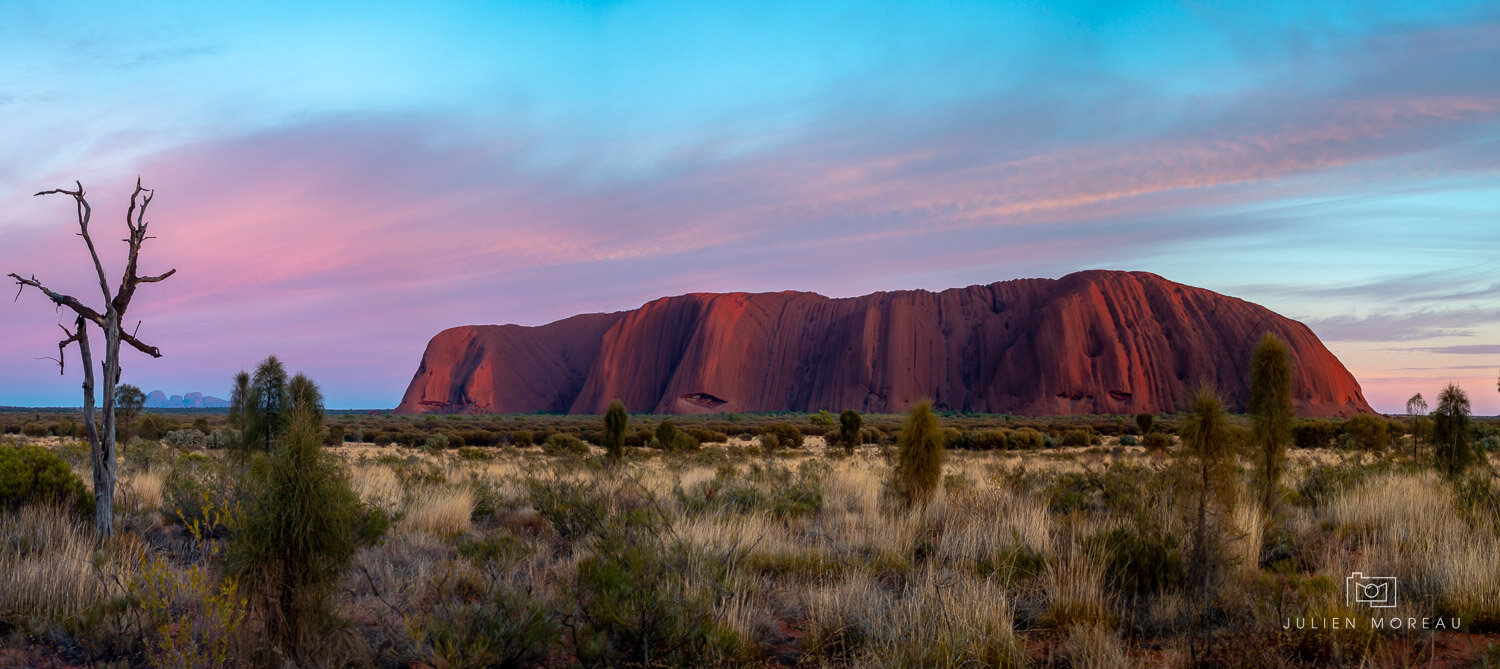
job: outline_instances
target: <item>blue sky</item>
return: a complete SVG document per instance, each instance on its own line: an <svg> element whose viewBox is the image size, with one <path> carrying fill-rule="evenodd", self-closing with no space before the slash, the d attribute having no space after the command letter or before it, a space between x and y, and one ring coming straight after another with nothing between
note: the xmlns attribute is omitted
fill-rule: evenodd
<svg viewBox="0 0 1500 669"><path fill-rule="evenodd" d="M1500 358L1500 10L1486 3L911 3L489 3L462 8L360 3L203 10L202 5L0 3L0 210L0 270L29 273L81 294L89 285L65 203L28 194L83 179L105 220L114 221L136 173L160 191L149 262L179 267L179 277L141 291L135 310L166 359L127 361L127 375L141 387L223 394L231 374L274 351L324 383L332 406L393 407L431 334L451 325L494 322L541 323L581 311L628 309L657 296L694 291L799 289L840 296L894 288L941 288L1097 267L1144 270L1257 302L1308 323L1355 373L1378 408L1394 412L1415 391L1431 396L1450 379L1466 385L1480 413L1500 413L1495 377ZM76 379L48 375L57 314L29 295L0 315L0 404L76 404Z"/></svg>

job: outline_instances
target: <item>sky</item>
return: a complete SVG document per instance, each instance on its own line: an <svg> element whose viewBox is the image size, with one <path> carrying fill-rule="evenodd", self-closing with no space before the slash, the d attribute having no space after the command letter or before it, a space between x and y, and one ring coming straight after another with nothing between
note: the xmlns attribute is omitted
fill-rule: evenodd
<svg viewBox="0 0 1500 669"><path fill-rule="evenodd" d="M178 272L137 292L127 317L164 358L124 353L124 380L148 390L227 396L231 376L272 353L320 382L332 408L391 408L398 402L431 336L450 326L491 323L540 324L578 313L630 309L657 297L690 292L808 290L835 297L907 288L939 289L1095 268L1142 270L1251 301L1308 324L1357 377L1376 410L1399 413L1414 392L1431 399L1451 380L1466 387L1477 415L1500 414L1500 6L1482 2L1389 2L671 3L258 3L238 10L193 3L0 3L0 273L17 272L93 303L101 302L68 199L30 194L82 181L94 208L93 229L112 283L123 268L124 209L137 175L156 192L142 273ZM79 376L52 363L65 315L32 290L0 305L0 405L77 406Z"/></svg>

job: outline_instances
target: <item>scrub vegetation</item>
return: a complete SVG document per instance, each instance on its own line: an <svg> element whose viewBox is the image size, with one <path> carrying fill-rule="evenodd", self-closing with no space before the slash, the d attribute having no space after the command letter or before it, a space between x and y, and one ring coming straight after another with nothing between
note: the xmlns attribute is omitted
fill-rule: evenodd
<svg viewBox="0 0 1500 669"><path fill-rule="evenodd" d="M1410 432L1418 417L1295 421L1228 415L1209 390L1185 414L1041 419L946 414L921 405L907 415L802 414L687 416L478 416L412 417L324 412L313 381L268 369L261 380L241 379L248 399L235 414L159 413L160 439L132 438L121 451L115 537L101 543L89 522L89 449L69 431L67 414L0 412L0 648L19 649L21 665L54 662L140 666L907 666L1398 666L1493 661L1500 624L1500 480L1494 476L1500 425L1484 418L1444 416L1432 440L1417 443ZM1344 581L1352 572L1398 578L1401 617L1461 622L1459 630L1331 628L1320 623L1382 613L1347 600ZM1366 439L1371 419L1387 432L1385 441ZM1464 408L1447 392L1443 407L1456 415Z"/></svg>

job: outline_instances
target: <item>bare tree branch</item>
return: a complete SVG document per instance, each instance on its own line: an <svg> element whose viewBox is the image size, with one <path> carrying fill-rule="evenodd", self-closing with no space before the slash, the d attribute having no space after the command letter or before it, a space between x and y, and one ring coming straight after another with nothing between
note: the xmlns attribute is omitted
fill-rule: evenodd
<svg viewBox="0 0 1500 669"><path fill-rule="evenodd" d="M161 358L162 354L158 347L149 345L142 342L133 335L122 331L120 334L120 341L129 345L141 352L146 354L154 358Z"/></svg>
<svg viewBox="0 0 1500 669"><path fill-rule="evenodd" d="M111 296L105 273L95 247L88 230L89 223L91 216L91 208L85 197L85 191L80 182L75 180L77 191L70 191L63 189L56 189L37 193L33 196L40 196L52 194L64 194L72 196L75 200L80 231L79 235L83 237L91 256L104 299L108 301Z"/></svg>
<svg viewBox="0 0 1500 669"><path fill-rule="evenodd" d="M22 277L15 273L7 275L14 279L23 290L25 286L31 286L42 292L56 304L68 307L80 316L84 317L103 328L103 317L96 311L88 307L72 296L58 293L47 288L33 277L28 279ZM17 298L21 291L18 290Z"/></svg>
<svg viewBox="0 0 1500 669"><path fill-rule="evenodd" d="M131 235L125 241L129 248L125 271L120 283L119 290L112 300L112 309L122 315L130 301L137 286L141 283L153 283L161 281L175 274L175 268L159 275L143 277L138 277L139 254L142 244L151 237L147 235L148 223L145 219L146 210L154 197L154 191L142 187L139 177L127 211L126 220Z"/></svg>
<svg viewBox="0 0 1500 669"><path fill-rule="evenodd" d="M59 372L61 376L65 371L65 349L71 343L80 341L83 335L82 330L86 327L86 323L80 315L77 323L78 331L71 331L61 324L57 325L68 337L58 343L59 357L55 360L59 366Z"/></svg>
<svg viewBox="0 0 1500 669"><path fill-rule="evenodd" d="M175 268L160 275L143 277L137 277L137 283L153 283L161 281L175 274Z"/></svg>

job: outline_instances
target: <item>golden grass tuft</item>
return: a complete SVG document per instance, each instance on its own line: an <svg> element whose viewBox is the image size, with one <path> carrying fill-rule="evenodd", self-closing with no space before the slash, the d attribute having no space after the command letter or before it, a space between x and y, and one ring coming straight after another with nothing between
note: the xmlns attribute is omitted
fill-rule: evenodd
<svg viewBox="0 0 1500 669"><path fill-rule="evenodd" d="M107 573L115 564L110 550L97 550L93 526L65 509L52 506L34 506L0 514L0 619L8 620L57 621L76 616L88 608L102 603L115 592ZM115 553L131 553L138 562L139 544L122 539L114 544Z"/></svg>
<svg viewBox="0 0 1500 669"><path fill-rule="evenodd" d="M1042 613L1041 622L1044 627L1060 630L1070 630L1076 627L1107 626L1113 622L1103 578L1103 569L1087 551L1075 546L1069 555L1049 564L1045 577L1046 608Z"/></svg>
<svg viewBox="0 0 1500 669"><path fill-rule="evenodd" d="M1350 568L1399 577L1404 592L1410 586L1412 594L1432 596L1443 614L1483 619L1487 624L1500 623L1500 541L1487 525L1473 526L1459 511L1453 491L1434 472L1418 474L1390 474L1374 478L1338 496L1328 505L1327 518L1339 531L1358 540L1364 547L1365 559L1355 561Z"/></svg>
<svg viewBox="0 0 1500 669"><path fill-rule="evenodd" d="M449 487L428 487L413 492L405 514L400 523L401 529L408 531L425 532L444 537L456 537L471 530L471 519L476 503L476 497L472 489L466 486Z"/></svg>
<svg viewBox="0 0 1500 669"><path fill-rule="evenodd" d="M116 489L117 502L123 508L140 512L154 511L161 508L163 500L163 488L165 475L159 471L148 471L129 474L122 477Z"/></svg>
<svg viewBox="0 0 1500 669"><path fill-rule="evenodd" d="M364 465L351 467L351 487L365 503L382 509L389 513L394 513L399 510L405 491L399 479L391 469L383 465Z"/></svg>
<svg viewBox="0 0 1500 669"><path fill-rule="evenodd" d="M1085 625L1073 628L1063 639L1059 652L1068 667L1075 669L1117 669L1131 666L1125 647L1118 635L1106 627L1095 625Z"/></svg>
<svg viewBox="0 0 1500 669"><path fill-rule="evenodd" d="M958 579L939 570L926 570L916 575L903 593L893 593L870 575L856 574L839 582L817 588L807 595L811 621L803 659L818 665L921 667L1017 667L1026 665L1026 657L1017 640L1008 595L1003 587L988 580Z"/></svg>

